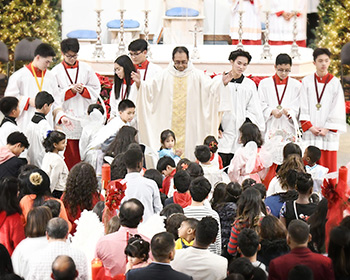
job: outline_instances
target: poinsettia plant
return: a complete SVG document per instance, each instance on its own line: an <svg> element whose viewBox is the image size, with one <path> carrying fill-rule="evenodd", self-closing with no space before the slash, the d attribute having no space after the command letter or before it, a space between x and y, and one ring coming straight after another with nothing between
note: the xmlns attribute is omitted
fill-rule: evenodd
<svg viewBox="0 0 350 280"><path fill-rule="evenodd" d="M109 78L105 76L99 75L101 74L96 73L101 85L101 90L100 95L106 107L107 112L107 119L109 119L110 115L110 108L109 99L112 87L113 87L113 85Z"/></svg>
<svg viewBox="0 0 350 280"><path fill-rule="evenodd" d="M350 123L350 101L346 101L345 103L346 107L346 121L349 125Z"/></svg>

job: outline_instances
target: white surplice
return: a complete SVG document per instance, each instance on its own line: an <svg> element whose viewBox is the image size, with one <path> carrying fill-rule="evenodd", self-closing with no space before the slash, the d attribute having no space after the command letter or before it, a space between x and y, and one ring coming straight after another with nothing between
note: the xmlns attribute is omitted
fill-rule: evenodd
<svg viewBox="0 0 350 280"><path fill-rule="evenodd" d="M7 137L12 133L18 131L20 131L19 127L14 123L11 121L7 121L3 123L3 124L0 128L0 147L5 146L7 143Z"/></svg>
<svg viewBox="0 0 350 280"><path fill-rule="evenodd" d="M137 119L139 131L140 141L150 147L155 151L159 148L160 142L159 138L162 131L166 129L172 129L174 83L174 79L183 78L187 84L186 107L186 112L176 112L180 114L185 114L184 157L195 160L194 153L195 146L202 143L204 138L208 135L213 135L217 138L218 127L220 120L219 113L229 109L228 102L228 90L226 90L221 77L213 80L202 71L198 70L189 62L188 67L183 71L177 71L172 63L165 69L157 74L151 81L142 82L137 97Z"/></svg>

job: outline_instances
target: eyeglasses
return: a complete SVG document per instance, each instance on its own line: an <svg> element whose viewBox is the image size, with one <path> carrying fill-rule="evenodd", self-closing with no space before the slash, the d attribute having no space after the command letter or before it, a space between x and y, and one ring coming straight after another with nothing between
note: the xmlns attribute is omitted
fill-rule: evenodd
<svg viewBox="0 0 350 280"><path fill-rule="evenodd" d="M277 69L277 72L284 73L288 73L292 71L289 69Z"/></svg>
<svg viewBox="0 0 350 280"><path fill-rule="evenodd" d="M143 51L138 51L140 52L134 53L129 52L129 56L131 57L135 57L141 54L142 52Z"/></svg>
<svg viewBox="0 0 350 280"><path fill-rule="evenodd" d="M174 65L178 66L181 65L187 65L188 63L188 61L174 61Z"/></svg>
<svg viewBox="0 0 350 280"><path fill-rule="evenodd" d="M76 54L72 56L73 55L64 54L65 57L69 59L73 59L71 58L76 59L78 56L78 54Z"/></svg>

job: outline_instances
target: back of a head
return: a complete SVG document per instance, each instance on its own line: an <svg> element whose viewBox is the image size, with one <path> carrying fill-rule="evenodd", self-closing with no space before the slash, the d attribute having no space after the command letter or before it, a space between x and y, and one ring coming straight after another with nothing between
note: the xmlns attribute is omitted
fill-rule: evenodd
<svg viewBox="0 0 350 280"><path fill-rule="evenodd" d="M56 258L52 264L52 273L53 279L58 280L74 280L78 275L74 261L71 257L65 255L61 255L57 257Z"/></svg>
<svg viewBox="0 0 350 280"><path fill-rule="evenodd" d="M240 250L245 257L251 257L255 255L257 253L259 245L259 238L258 234L254 230L246 228L239 233L238 238L238 246Z"/></svg>
<svg viewBox="0 0 350 280"><path fill-rule="evenodd" d="M133 41L129 44L128 49L129 51L133 51L134 52L147 50L148 46L148 44L146 40L142 39L138 39Z"/></svg>
<svg viewBox="0 0 350 280"><path fill-rule="evenodd" d="M218 149L218 142L214 136L210 135L208 136L207 136L204 140L203 144L208 146L210 150L212 153L216 153Z"/></svg>
<svg viewBox="0 0 350 280"><path fill-rule="evenodd" d="M34 52L34 56L36 56L38 55L45 58L48 57L55 57L56 55L56 54L54 50L49 44L45 43L40 43L42 44L38 45Z"/></svg>
<svg viewBox="0 0 350 280"><path fill-rule="evenodd" d="M122 112L130 108L136 108L136 107L133 101L132 101L128 99L125 99L121 101L120 102L118 105L118 111L121 112Z"/></svg>
<svg viewBox="0 0 350 280"><path fill-rule="evenodd" d="M187 170L188 166L191 162L190 160L186 158L181 158L183 159L180 159L176 166L176 172L180 171L181 170Z"/></svg>
<svg viewBox="0 0 350 280"><path fill-rule="evenodd" d="M292 59L289 55L285 53L283 53L279 54L276 58L275 62L275 66L285 64L292 66Z"/></svg>
<svg viewBox="0 0 350 280"><path fill-rule="evenodd" d="M288 280L312 280L314 279L313 275L313 271L308 266L299 264L301 265L296 265L294 268L289 271L288 276Z"/></svg>
<svg viewBox="0 0 350 280"><path fill-rule="evenodd" d="M162 187L162 183L163 179L162 175L158 170L154 169L147 169L144 174L144 177L152 180L156 182L159 189L163 188Z"/></svg>
<svg viewBox="0 0 350 280"><path fill-rule="evenodd" d="M190 162L186 170L189 174L190 175L192 180L198 177L203 176L204 176L203 168L197 163L195 162Z"/></svg>
<svg viewBox="0 0 350 280"><path fill-rule="evenodd" d="M343 276L347 275L349 278L350 268L350 230L343 226L338 226L331 229L330 236L328 248L328 257L332 259L333 264L336 277L337 276Z"/></svg>
<svg viewBox="0 0 350 280"><path fill-rule="evenodd" d="M19 182L17 178L11 177L4 177L0 179L0 212L5 212L7 217L8 216L18 213L18 214L22 214L22 210L19 204L19 202L17 196L19 188ZM2 226L2 221L1 224Z"/></svg>
<svg viewBox="0 0 350 280"><path fill-rule="evenodd" d="M272 215L267 215L261 220L260 225L260 238L263 240L270 240L285 239L287 231L285 227L281 221L276 217Z"/></svg>
<svg viewBox="0 0 350 280"><path fill-rule="evenodd" d="M263 268L258 267L254 267L253 272L253 278L252 276L251 280L266 280L268 279L266 274L265 270L261 269Z"/></svg>
<svg viewBox="0 0 350 280"><path fill-rule="evenodd" d="M245 280L244 276L242 274L236 273L231 273L233 274L229 274L224 280Z"/></svg>
<svg viewBox="0 0 350 280"><path fill-rule="evenodd" d="M238 258L229 264L228 270L229 274L236 273L240 274L245 278L243 279L248 280L252 279L254 267L248 258Z"/></svg>
<svg viewBox="0 0 350 280"><path fill-rule="evenodd" d="M0 111L5 115L3 116L8 116L12 111L16 109L19 103L19 101L16 97L10 96L5 96L0 99Z"/></svg>
<svg viewBox="0 0 350 280"><path fill-rule="evenodd" d="M306 244L309 238L309 227L307 223L301 220L293 220L289 223L288 230L288 234L291 239L297 244L301 245Z"/></svg>
<svg viewBox="0 0 350 280"><path fill-rule="evenodd" d="M50 200L46 200L43 204L43 206L47 206L49 208L53 218L58 217L60 217L59 216L61 209L61 203L54 199L48 199Z"/></svg>
<svg viewBox="0 0 350 280"><path fill-rule="evenodd" d="M16 145L14 144L20 143L22 147L28 148L29 147L29 143L27 138L22 132L16 131L17 132L12 132L7 138L7 144L12 145Z"/></svg>
<svg viewBox="0 0 350 280"><path fill-rule="evenodd" d="M310 174L301 172L300 171L297 175L296 180L296 186L298 193L302 194L306 194L311 193L313 185L313 180Z"/></svg>
<svg viewBox="0 0 350 280"><path fill-rule="evenodd" d="M125 164L128 169L134 169L138 168L143 159L143 155L141 149L129 149L124 153L124 157L123 157Z"/></svg>
<svg viewBox="0 0 350 280"><path fill-rule="evenodd" d="M308 146L307 149L307 157L309 157L311 162L312 163L316 163L321 157L321 151L318 147L314 146Z"/></svg>
<svg viewBox="0 0 350 280"><path fill-rule="evenodd" d="M228 202L232 202L237 203L237 202L239 198L242 193L242 189L241 185L237 182L229 182L231 183L227 184L226 189L225 201Z"/></svg>
<svg viewBox="0 0 350 280"><path fill-rule="evenodd" d="M68 222L63 219L58 217L50 220L47 225L46 231L49 238L54 239L65 239L68 233Z"/></svg>
<svg viewBox="0 0 350 280"><path fill-rule="evenodd" d="M88 107L88 109L87 112L89 116L95 108L96 109L100 111L103 116L104 112L104 109L102 105L101 104L93 103L95 104L90 104Z"/></svg>
<svg viewBox="0 0 350 280"><path fill-rule="evenodd" d="M241 136L240 140L244 147L248 142L252 141L256 143L259 149L263 144L263 139L261 133L259 129L256 125L252 123L246 122L239 128L240 134L241 132Z"/></svg>
<svg viewBox="0 0 350 280"><path fill-rule="evenodd" d="M53 96L49 93L45 91L41 91L39 92L38 92L35 98L35 108L38 109L42 109L42 108L46 103L48 106L54 102L54 100Z"/></svg>
<svg viewBox="0 0 350 280"><path fill-rule="evenodd" d="M142 203L138 200L134 198L132 198L122 203L119 214L120 222L121 225L130 228L137 228L137 227L141 221L144 213L144 207Z"/></svg>
<svg viewBox="0 0 350 280"><path fill-rule="evenodd" d="M292 142L286 144L283 149L283 157L285 161L290 155L295 154L300 155L298 156L302 157L302 151L298 145Z"/></svg>
<svg viewBox="0 0 350 280"><path fill-rule="evenodd" d="M285 159L277 173L277 177L283 189L287 189L288 186L287 177L290 173L290 170L294 170L298 172L304 172L304 166L302 158L297 154L291 154Z"/></svg>
<svg viewBox="0 0 350 280"><path fill-rule="evenodd" d="M164 156L158 160L156 169L160 172L166 170L167 166L170 166L174 168L176 167L175 161L170 157L166 156Z"/></svg>
<svg viewBox="0 0 350 280"><path fill-rule="evenodd" d="M248 179L244 179L242 182L242 189L243 191L255 185L256 183L256 181L255 180L251 178L246 178Z"/></svg>
<svg viewBox="0 0 350 280"><path fill-rule="evenodd" d="M261 211L261 196L259 191L253 188L247 188L247 189L243 191L237 203L237 218L243 219L243 220L248 222L251 227L256 226L258 221L257 221Z"/></svg>
<svg viewBox="0 0 350 280"><path fill-rule="evenodd" d="M75 53L78 53L80 48L78 40L75 38L69 38L62 40L60 44L61 50L63 54L65 54L69 52L67 51L71 51Z"/></svg>
<svg viewBox="0 0 350 280"><path fill-rule="evenodd" d="M166 205L160 213L161 216L166 216L164 217L169 218L172 214L179 213L184 214L183 208L178 204L174 203Z"/></svg>
<svg viewBox="0 0 350 280"><path fill-rule="evenodd" d="M210 152L210 148L208 146L204 145L198 145L195 147L195 151L194 153L197 160L202 163L207 163L210 159L211 155Z"/></svg>
<svg viewBox="0 0 350 280"><path fill-rule="evenodd" d="M173 238L173 235L167 232L162 232L153 236L152 240L151 241L151 251L155 261L160 262L166 262L169 260L169 256L172 251L174 251L175 247L175 242Z"/></svg>
<svg viewBox="0 0 350 280"><path fill-rule="evenodd" d="M257 183L253 185L253 188L257 189L260 193L261 194L261 198L264 199L266 198L266 187L261 183Z"/></svg>
<svg viewBox="0 0 350 280"><path fill-rule="evenodd" d="M45 236L47 226L48 222L52 219L52 214L49 208L45 206L38 206L30 210L27 216L27 222L25 226L25 233L26 237L30 237L32 238Z"/></svg>
<svg viewBox="0 0 350 280"><path fill-rule="evenodd" d="M201 176L194 179L191 183L189 189L192 200L197 202L201 202L205 200L209 194L211 189L211 185L209 181L204 177Z"/></svg>
<svg viewBox="0 0 350 280"><path fill-rule="evenodd" d="M181 170L177 172L176 172L173 179L174 183L174 186L179 193L185 193L189 188L191 182L191 178L187 171L183 171L185 170Z"/></svg>
<svg viewBox="0 0 350 280"><path fill-rule="evenodd" d="M217 221L212 217L207 216L207 217L202 218L197 225L196 231L195 234L195 240L197 244L204 247L208 247L209 245L215 241L218 232L219 226Z"/></svg>

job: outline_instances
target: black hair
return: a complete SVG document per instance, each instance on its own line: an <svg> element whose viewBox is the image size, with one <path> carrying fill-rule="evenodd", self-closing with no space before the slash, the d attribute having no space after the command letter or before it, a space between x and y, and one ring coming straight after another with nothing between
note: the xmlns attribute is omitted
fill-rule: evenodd
<svg viewBox="0 0 350 280"><path fill-rule="evenodd" d="M126 256L135 257L136 257L143 260L143 261L147 261L149 257L150 246L149 242L148 242L140 237L142 236L136 234L128 240L127 246L125 248L124 252Z"/></svg>
<svg viewBox="0 0 350 280"><path fill-rule="evenodd" d="M186 158L181 158L183 159L180 159L176 166L176 172L182 170L187 170L188 166L191 162L190 160Z"/></svg>
<svg viewBox="0 0 350 280"><path fill-rule="evenodd" d="M175 143L176 143L176 139L175 134L172 130L168 129L167 129L163 131L162 130L160 137L160 141L162 145L160 148L161 151L164 147L163 148L164 143L168 138L169 137L173 137Z"/></svg>
<svg viewBox="0 0 350 280"><path fill-rule="evenodd" d="M201 176L196 178L191 182L189 189L192 200L197 202L201 202L207 197L210 192L211 188L211 184L210 183L205 177Z"/></svg>
<svg viewBox="0 0 350 280"><path fill-rule="evenodd" d="M129 169L135 169L138 167L139 163L142 163L143 158L143 154L141 150L142 149L128 149L124 154L123 158L126 166Z"/></svg>
<svg viewBox="0 0 350 280"><path fill-rule="evenodd" d="M253 270L253 278L251 279L258 280L266 280L268 279L266 273L267 272L260 267L254 267Z"/></svg>
<svg viewBox="0 0 350 280"><path fill-rule="evenodd" d="M19 202L25 195L30 194L30 192L28 186L28 178L32 170L37 169L38 169L38 167L34 165L27 164L22 166L19 169L19 174L17 178L18 178L19 182L19 192L18 196Z"/></svg>
<svg viewBox="0 0 350 280"><path fill-rule="evenodd" d="M10 255L8 251L4 245L0 243L0 276L6 275L6 274L14 272Z"/></svg>
<svg viewBox="0 0 350 280"><path fill-rule="evenodd" d="M52 197L52 194L50 188L50 179L46 172L40 169L33 169L32 171L31 169L29 176L26 177L26 184L28 188L30 194L34 194L37 196L36 197L33 204L34 207L39 206L41 206L47 197Z"/></svg>
<svg viewBox="0 0 350 280"><path fill-rule="evenodd" d="M212 153L216 153L216 152L218 149L218 142L214 136L210 135L208 136L204 139L204 140L203 144L208 146L210 150Z"/></svg>
<svg viewBox="0 0 350 280"><path fill-rule="evenodd" d="M129 44L128 49L130 51L135 51L133 52L139 51L143 52L143 51L147 50L148 46L148 44L146 40L142 39L138 39L133 41Z"/></svg>
<svg viewBox="0 0 350 280"><path fill-rule="evenodd" d="M238 238L238 246L240 250L245 257L251 257L255 255L257 253L259 245L259 237L257 233L253 230L248 228L245 228L239 233Z"/></svg>
<svg viewBox="0 0 350 280"><path fill-rule="evenodd" d="M310 232L312 236L312 244L316 252L321 253L325 252L324 248L325 242L325 225L327 220L328 206L328 200L324 198L318 203L318 204L315 211L309 218L307 221L310 226Z"/></svg>
<svg viewBox="0 0 350 280"><path fill-rule="evenodd" d="M298 172L296 180L296 188L299 194L307 194L313 186L313 180L311 175L307 173L302 172Z"/></svg>
<svg viewBox="0 0 350 280"><path fill-rule="evenodd" d="M19 188L19 182L17 178L9 177L5 177L1 179L0 180L0 212L4 211L8 217L9 216L15 214L15 213L22 214L22 211L18 200L17 195Z"/></svg>
<svg viewBox="0 0 350 280"><path fill-rule="evenodd" d="M59 217L55 217L57 218L53 218L48 222L46 230L47 234L50 238L57 239L61 239L65 238L67 234L69 229L67 221Z"/></svg>
<svg viewBox="0 0 350 280"><path fill-rule="evenodd" d="M261 210L261 196L259 192L259 191L254 188L246 188L242 193L238 201L237 202L237 220L243 222L243 223L247 222L249 228L256 228L258 225L258 221Z"/></svg>
<svg viewBox="0 0 350 280"><path fill-rule="evenodd" d="M126 94L125 98L128 98L130 92L132 79L131 81L131 73L136 71L135 67L130 58L126 55L121 55L113 62L116 63L124 69L124 78L126 82ZM114 74L114 87L115 98L119 100L121 88L123 83L123 79L120 79L117 74Z"/></svg>
<svg viewBox="0 0 350 280"><path fill-rule="evenodd" d="M262 200L263 199L265 199L266 195L266 187L261 183L257 183L253 185L253 188L255 188L260 192Z"/></svg>
<svg viewBox="0 0 350 280"><path fill-rule="evenodd" d="M144 177L152 180L156 182L159 189L163 188L162 187L162 183L163 179L162 175L158 170L154 169L147 169L144 174Z"/></svg>
<svg viewBox="0 0 350 280"><path fill-rule="evenodd" d="M188 223L189 227L195 230L196 230L199 222L197 219L193 218L187 218L182 222L184 222Z"/></svg>
<svg viewBox="0 0 350 280"><path fill-rule="evenodd" d="M292 240L298 244L303 244L307 242L309 237L309 227L307 223L301 220L293 220L289 223L288 228L288 233Z"/></svg>
<svg viewBox="0 0 350 280"><path fill-rule="evenodd" d="M174 168L176 167L175 162L171 157L165 156L161 158L160 158L157 163L157 167L156 167L159 172L161 172L165 170L166 170L166 169L168 165Z"/></svg>
<svg viewBox="0 0 350 280"><path fill-rule="evenodd" d="M225 203L226 189L227 186L226 183L221 182L214 184L214 189L212 199L211 197L210 203L212 208L217 211L217 209Z"/></svg>
<svg viewBox="0 0 350 280"><path fill-rule="evenodd" d="M324 54L328 56L330 58L332 54L331 53L329 50L330 49L324 48L316 48L313 53L313 57L315 62L317 58L317 57Z"/></svg>
<svg viewBox="0 0 350 280"><path fill-rule="evenodd" d="M243 191L255 185L256 183L256 181L255 180L251 178L246 178L248 179L243 180L242 185L242 189Z"/></svg>
<svg viewBox="0 0 350 280"><path fill-rule="evenodd" d="M29 146L29 143L27 137L21 132L16 131L16 132L11 133L7 138L7 144L12 145L17 145L15 144L20 143L22 147L26 148L26 150Z"/></svg>
<svg viewBox="0 0 350 280"><path fill-rule="evenodd" d="M132 101L128 99L123 99L125 100L120 101L118 105L118 109L119 113L120 111L122 112L130 108L136 108L136 107L133 101Z"/></svg>
<svg viewBox="0 0 350 280"><path fill-rule="evenodd" d="M263 139L261 133L259 129L255 124L251 123L244 123L239 129L240 134L241 132L241 141L244 147L248 142L253 141L257 144L258 148L260 148L261 147L263 143Z"/></svg>
<svg viewBox="0 0 350 280"><path fill-rule="evenodd" d="M181 170L177 172L176 172L173 178L174 184L174 188L180 193L185 193L189 188L191 182L191 178L187 171L183 171L185 170Z"/></svg>
<svg viewBox="0 0 350 280"><path fill-rule="evenodd" d="M166 216L164 217L169 218L172 214L179 213L184 214L183 208L178 204L174 203L166 205L160 213L160 216Z"/></svg>
<svg viewBox="0 0 350 280"><path fill-rule="evenodd" d="M277 65L288 64L291 66L292 66L292 59L289 55L285 53L283 53L279 54L276 58L275 63L276 67Z"/></svg>
<svg viewBox="0 0 350 280"><path fill-rule="evenodd" d="M104 201L100 201L96 203L92 210L98 217L100 221L101 223L102 221L102 219L105 206L105 202Z"/></svg>
<svg viewBox="0 0 350 280"><path fill-rule="evenodd" d="M110 166L111 166L111 180L124 179L127 173L127 168L124 161L124 153L121 153L114 157L114 158Z"/></svg>
<svg viewBox="0 0 350 280"><path fill-rule="evenodd" d="M47 206L50 210L53 218L58 217L59 217L61 209L61 203L54 199L48 199L50 200L46 200L42 205L43 206Z"/></svg>
<svg viewBox="0 0 350 280"><path fill-rule="evenodd" d="M52 264L52 273L53 279L58 280L67 280L76 279L77 275L76 265L75 265L74 261L70 256L64 255L60 255L55 258L55 259ZM64 262L63 263L63 264L60 263Z"/></svg>
<svg viewBox="0 0 350 280"><path fill-rule="evenodd" d="M89 116L95 108L96 109L100 111L103 116L104 112L104 109L102 105L97 103L93 104L90 104L88 107L88 108L87 112Z"/></svg>
<svg viewBox="0 0 350 280"><path fill-rule="evenodd" d="M300 146L292 142L291 142L287 144L286 144L283 149L283 159L285 160L287 159L289 155L295 154L300 156L301 158L302 156L302 149L301 151Z"/></svg>
<svg viewBox="0 0 350 280"><path fill-rule="evenodd" d="M297 265L289 271L288 276L288 280L301 280L299 279L306 280L313 280L314 278L312 269L305 265L298 264L300 265Z"/></svg>
<svg viewBox="0 0 350 280"><path fill-rule="evenodd" d="M228 185L227 183L225 197L225 202L232 202L237 203L237 202L239 198L242 193L242 189L241 185L237 182L230 182Z"/></svg>
<svg viewBox="0 0 350 280"><path fill-rule="evenodd" d="M174 240L177 240L179 238L178 234L178 230L180 227L182 222L186 220L187 219L185 215L182 213L173 213L165 220L164 221L166 231L172 234L174 238Z"/></svg>
<svg viewBox="0 0 350 280"><path fill-rule="evenodd" d="M204 172L203 169L198 163L194 162L190 162L186 170L189 174L190 175L192 180L193 180L198 177L203 176L204 176Z"/></svg>
<svg viewBox="0 0 350 280"><path fill-rule="evenodd" d="M16 97L10 96L5 96L0 99L0 111L6 116L10 115L12 111L17 109L19 102L19 101Z"/></svg>
<svg viewBox="0 0 350 280"><path fill-rule="evenodd" d="M218 222L212 217L208 216L207 217L203 217L199 222L196 229L195 236L196 243L202 246L208 246L215 241L218 232L219 226Z"/></svg>
<svg viewBox="0 0 350 280"><path fill-rule="evenodd" d="M195 151L194 153L197 160L202 163L205 163L209 161L211 156L210 149L207 145L198 145L195 147Z"/></svg>
<svg viewBox="0 0 350 280"><path fill-rule="evenodd" d="M229 264L228 269L229 274L234 273L238 273L242 275L246 280L251 279L252 279L254 267L250 260L246 258L237 258Z"/></svg>
<svg viewBox="0 0 350 280"><path fill-rule="evenodd" d="M239 273L232 273L228 275L224 280L245 280L245 279L243 275Z"/></svg>
<svg viewBox="0 0 350 280"><path fill-rule="evenodd" d="M54 131L50 131L47 133L47 137L43 140L43 143L42 143L45 149L45 152L53 152L55 149L54 144L58 144L61 141L66 139L66 135L62 132L57 130L52 130Z"/></svg>
<svg viewBox="0 0 350 280"><path fill-rule="evenodd" d="M252 58L253 57L249 54L250 53L241 49L237 49L239 50L232 51L229 56L228 60L231 61L231 60L234 61L240 56L245 57L248 59L248 64L249 64Z"/></svg>
<svg viewBox="0 0 350 280"><path fill-rule="evenodd" d="M137 228L137 227L141 221L144 213L144 207L142 203L137 199L133 198L130 199L122 203L119 213L120 223L123 226L131 228Z"/></svg>
<svg viewBox="0 0 350 280"><path fill-rule="evenodd" d="M307 149L307 157L309 157L311 162L314 163L316 163L321 157L321 151L318 147L314 146L308 146Z"/></svg>
<svg viewBox="0 0 350 280"><path fill-rule="evenodd" d="M121 127L117 133L115 138L114 139L109 145L107 149L106 154L111 156L114 157L121 153L124 153L128 148L131 143L137 143L136 139L135 138L138 132L134 127L125 125Z"/></svg>
<svg viewBox="0 0 350 280"><path fill-rule="evenodd" d="M14 273L8 273L10 274L6 274L2 276L1 280L23 280L23 278L18 275Z"/></svg>
<svg viewBox="0 0 350 280"><path fill-rule="evenodd" d="M173 235L167 232L162 232L153 236L152 240L151 241L151 250L155 261L162 262L166 261L169 256L170 253L174 250L175 244L173 237Z"/></svg>
<svg viewBox="0 0 350 280"><path fill-rule="evenodd" d="M340 225L345 227L349 229L350 231L350 216L345 216L347 217L344 217L340 224Z"/></svg>
<svg viewBox="0 0 350 280"><path fill-rule="evenodd" d="M51 45L50 45L46 43L41 43L41 44L37 46L34 52L34 56L36 56L38 55L45 58L48 57L55 57L56 55L55 51L54 50Z"/></svg>
<svg viewBox="0 0 350 280"><path fill-rule="evenodd" d="M175 47L172 53L172 59L174 59L175 54L178 53L185 53L187 57L188 60L189 58L189 52L187 48L183 46L179 46Z"/></svg>
<svg viewBox="0 0 350 280"><path fill-rule="evenodd" d="M54 103L54 99L52 95L46 91L42 91L38 92L35 98L35 108L38 109L42 109L42 108L46 103L49 107L50 104Z"/></svg>
<svg viewBox="0 0 350 280"><path fill-rule="evenodd" d="M62 53L66 54L69 51L71 51L75 53L78 53L80 48L78 40L75 38L68 38L63 40L62 40L60 44L61 49Z"/></svg>

